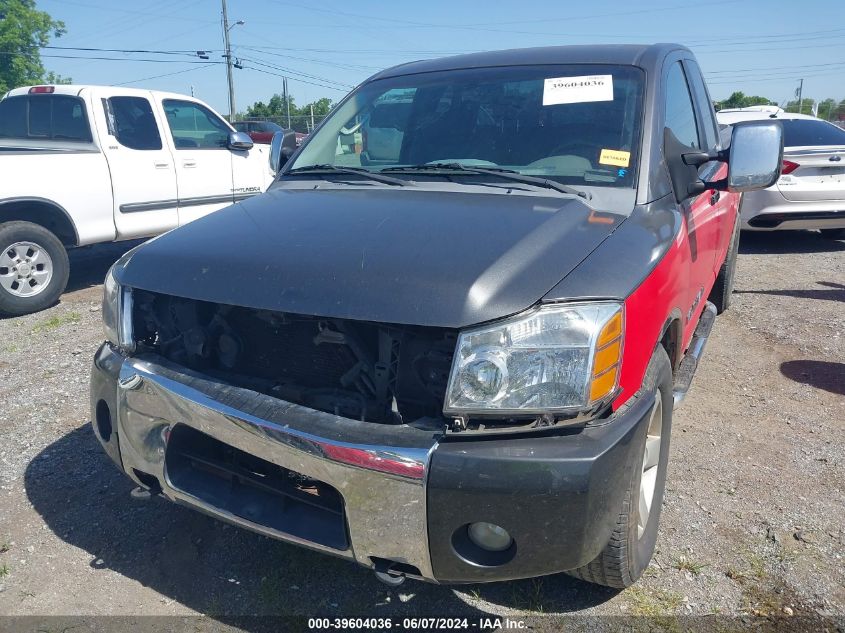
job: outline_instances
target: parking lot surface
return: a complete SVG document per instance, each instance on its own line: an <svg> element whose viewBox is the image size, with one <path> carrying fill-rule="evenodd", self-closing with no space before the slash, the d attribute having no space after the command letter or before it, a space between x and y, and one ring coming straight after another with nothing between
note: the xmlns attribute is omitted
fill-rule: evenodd
<svg viewBox="0 0 845 633"><path fill-rule="evenodd" d="M372 573L345 562L255 535L161 500L142 503L130 499L131 483L106 459L88 426L88 372L92 355L103 338L99 311L102 279L108 267L129 245L112 245L73 252L71 283L60 304L42 313L1 321L0 361L0 614L207 615L219 621L242 614L493 616L541 615L550 626L571 614L670 616L742 616L748 620L819 615L843 619L845 604L845 242L826 240L812 232L742 235L734 306L717 323L687 401L675 413L666 496L655 558L641 582L623 592L594 587L563 575L492 585L441 587L409 581L396 590L380 584Z"/></svg>

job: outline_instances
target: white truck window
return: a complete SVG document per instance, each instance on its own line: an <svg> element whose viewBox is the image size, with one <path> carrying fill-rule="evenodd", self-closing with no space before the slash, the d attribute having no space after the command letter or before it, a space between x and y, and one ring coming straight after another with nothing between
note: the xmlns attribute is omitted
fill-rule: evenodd
<svg viewBox="0 0 845 633"><path fill-rule="evenodd" d="M46 94L11 97L0 101L0 137L22 139L43 139L90 143L92 139L83 101L75 96Z"/></svg>
<svg viewBox="0 0 845 633"><path fill-rule="evenodd" d="M103 100L106 111L106 117L109 124L109 132L114 135L120 144L128 148L138 150L162 150L162 142L154 114L150 103L147 99L140 97L119 96Z"/></svg>
<svg viewBox="0 0 845 633"><path fill-rule="evenodd" d="M163 104L169 126L177 149L218 149L227 147L230 130L227 125L212 112L199 104L187 101L165 99Z"/></svg>

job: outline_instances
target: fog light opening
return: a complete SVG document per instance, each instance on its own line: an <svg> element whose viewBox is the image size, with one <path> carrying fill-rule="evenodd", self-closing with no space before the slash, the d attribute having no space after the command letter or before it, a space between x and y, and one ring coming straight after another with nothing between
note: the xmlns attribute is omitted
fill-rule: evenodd
<svg viewBox="0 0 845 633"><path fill-rule="evenodd" d="M97 403L95 411L95 419L97 430L101 439L105 442L109 442L112 431L112 416L108 405L106 401L101 398Z"/></svg>
<svg viewBox="0 0 845 633"><path fill-rule="evenodd" d="M483 522L478 522L468 525L468 538L477 546L485 550L493 552L499 552L507 550L511 545L513 540L509 533L502 527L491 523Z"/></svg>
<svg viewBox="0 0 845 633"><path fill-rule="evenodd" d="M461 526L453 533L451 541L453 551L463 561L473 566L480 567L496 567L504 565L513 560L517 551L517 543L507 530L499 525L487 522L475 522Z"/></svg>

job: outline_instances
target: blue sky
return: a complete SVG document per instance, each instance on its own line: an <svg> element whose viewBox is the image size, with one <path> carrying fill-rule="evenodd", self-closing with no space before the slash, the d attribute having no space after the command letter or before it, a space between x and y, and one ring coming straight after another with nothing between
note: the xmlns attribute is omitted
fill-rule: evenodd
<svg viewBox="0 0 845 633"><path fill-rule="evenodd" d="M290 92L300 104L325 96L338 100L353 86L377 70L407 61L481 50L568 44L678 42L688 45L697 55L715 100L739 90L781 102L791 97L803 76L805 97L845 99L845 18L841 0L716 0L705 2L659 0L568 2L564 0L466 0L386 1L228 0L230 22L246 21L231 30L232 44L245 69L235 71L236 102L238 110L281 91L282 75L288 75ZM100 52L52 48L43 50L45 66L80 83L117 84L187 93L191 91L220 111L228 111L225 66L204 63L186 51L209 50L210 61L220 61L223 47L219 0L38 0L39 7L67 24L67 35L50 43L62 47L170 51L175 54ZM47 56L112 57L119 61L52 57Z"/></svg>

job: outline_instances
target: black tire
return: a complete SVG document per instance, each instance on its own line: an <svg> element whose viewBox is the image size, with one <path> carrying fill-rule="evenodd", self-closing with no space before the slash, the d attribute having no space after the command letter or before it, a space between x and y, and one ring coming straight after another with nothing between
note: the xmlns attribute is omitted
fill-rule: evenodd
<svg viewBox="0 0 845 633"><path fill-rule="evenodd" d="M49 256L52 267L52 275L42 289L31 296L19 296L10 288L0 282L0 315L17 316L37 312L55 304L66 287L69 274L69 264L67 252L59 239L50 231L39 225L22 221L12 221L0 224L0 254L6 254L16 243L27 242L37 245ZM0 264L0 276L13 274L13 270Z"/></svg>
<svg viewBox="0 0 845 633"><path fill-rule="evenodd" d="M828 239L839 240L845 240L845 228L839 228L835 229L821 229L820 231L822 236Z"/></svg>
<svg viewBox="0 0 845 633"><path fill-rule="evenodd" d="M726 257L720 269L719 273L711 290L708 300L713 303L717 310L717 314L721 314L729 308L732 302L732 296L737 265L737 257L740 238L740 224L739 219L737 217Z"/></svg>
<svg viewBox="0 0 845 633"><path fill-rule="evenodd" d="M636 460L620 513L610 541L596 558L585 566L565 573L588 582L614 588L623 589L630 586L638 580L650 562L655 548L660 514L665 487L669 450L673 401L671 364L663 346L658 346L649 364L644 381L643 394L655 393L662 406L661 440L653 500L642 537L638 537L639 500L642 471L642 460ZM644 453L648 424L642 424L637 442L638 454Z"/></svg>

